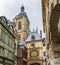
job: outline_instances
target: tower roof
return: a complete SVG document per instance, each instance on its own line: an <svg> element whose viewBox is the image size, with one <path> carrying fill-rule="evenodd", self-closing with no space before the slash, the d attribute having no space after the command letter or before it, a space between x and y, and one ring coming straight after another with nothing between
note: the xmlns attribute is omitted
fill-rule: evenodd
<svg viewBox="0 0 60 65"><path fill-rule="evenodd" d="M14 17L17 18L24 16L27 17L27 15L25 11L24 12L25 9L23 5L21 6L21 10L19 14Z"/></svg>
<svg viewBox="0 0 60 65"><path fill-rule="evenodd" d="M21 12L24 12L24 8L25 9L23 5L21 7Z"/></svg>
<svg viewBox="0 0 60 65"><path fill-rule="evenodd" d="M16 19L20 17L25 16L29 24L29 20L27 15L25 11L24 12L25 9L23 5L21 7L21 12L17 15L16 15L14 19Z"/></svg>

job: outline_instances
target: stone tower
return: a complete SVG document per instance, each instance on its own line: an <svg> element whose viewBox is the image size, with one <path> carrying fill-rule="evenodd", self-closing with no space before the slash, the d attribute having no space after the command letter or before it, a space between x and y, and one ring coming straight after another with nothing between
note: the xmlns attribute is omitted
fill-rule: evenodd
<svg viewBox="0 0 60 65"><path fill-rule="evenodd" d="M29 21L26 13L25 10L24 6L22 4L21 8L21 12L17 15L16 16L13 20L15 24L15 29L17 30L18 34L18 43L20 43L26 40L27 37L29 33Z"/></svg>
<svg viewBox="0 0 60 65"><path fill-rule="evenodd" d="M16 36L15 36L16 38L15 38L16 48L15 48L15 56L16 56L16 58L14 63L15 63L15 65L20 65L21 64L21 65L27 65L27 61L24 61L27 60L27 49L25 44L25 41L29 33L29 21L26 12L25 12L25 9L23 5L21 6L21 10L19 14L15 16L15 18L13 19L14 29L16 33ZM21 56L21 54L23 55ZM23 59L23 58L25 58ZM24 60L24 59L26 59Z"/></svg>

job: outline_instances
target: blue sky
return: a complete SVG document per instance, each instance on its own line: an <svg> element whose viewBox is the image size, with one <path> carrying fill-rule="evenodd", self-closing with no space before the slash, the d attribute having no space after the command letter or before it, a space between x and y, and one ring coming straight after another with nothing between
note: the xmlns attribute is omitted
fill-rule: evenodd
<svg viewBox="0 0 60 65"><path fill-rule="evenodd" d="M38 33L41 29L43 31L42 17L42 13L41 0L1 0L0 3L0 16L6 16L6 18L12 21L12 20L16 15L20 13L20 9L22 5L23 4L25 8L25 12L27 13L30 23L30 28L32 31L34 27L34 29L38 28Z"/></svg>

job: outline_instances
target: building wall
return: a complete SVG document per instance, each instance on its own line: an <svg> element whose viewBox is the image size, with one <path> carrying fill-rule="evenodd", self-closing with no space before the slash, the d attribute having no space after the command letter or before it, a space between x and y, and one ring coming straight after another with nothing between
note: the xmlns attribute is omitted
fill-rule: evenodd
<svg viewBox="0 0 60 65"><path fill-rule="evenodd" d="M14 65L17 65L17 58L18 60L17 53L18 46L17 41L17 35L18 35L16 31L14 29L15 35L15 53L14 51L15 58Z"/></svg>
<svg viewBox="0 0 60 65"><path fill-rule="evenodd" d="M48 54L47 57L49 58L47 60L49 59L49 61L48 62L50 62L51 65L54 65L55 62L54 62L54 60L51 60L55 58L55 59L59 59L57 57L54 57L56 55L58 56L59 55L58 53L55 54L55 53L53 49L56 48L57 49L58 47L55 47L56 45L55 43L57 43L60 46L58 43L58 42L55 42L55 41L58 41L57 37L58 38L58 35L57 34L59 32L57 31L57 27L56 26L57 26L57 22L59 21L57 20L59 18L59 15L57 11L60 8L57 8L59 5L60 4L60 0L42 0L42 13L44 18L43 17L44 29L45 29L45 33L46 33L46 43L47 43L47 51L48 53L47 53ZM53 38L53 35L56 35L56 37ZM53 39L56 40L53 42ZM45 15L43 14L45 12ZM43 5L43 3L45 4ZM58 50L56 50L57 52ZM56 61L57 63L59 63ZM52 32L54 32L52 33ZM45 2L45 3L44 3ZM55 9L56 8L56 9ZM57 9L57 10L56 9ZM55 13L54 13L55 12ZM54 14L53 13L54 13ZM57 13L57 14L56 14ZM56 33L57 32L57 33ZM59 42L60 42L60 41ZM60 52L59 52L60 53ZM60 61L59 62L60 62Z"/></svg>
<svg viewBox="0 0 60 65"><path fill-rule="evenodd" d="M14 63L14 54L15 42L15 38L13 34L13 32L12 34L6 23L4 23L4 21L7 22L9 22L5 20L5 17L0 17L0 64L4 65L8 64L13 65Z"/></svg>
<svg viewBox="0 0 60 65"><path fill-rule="evenodd" d="M28 58L30 58L30 51L34 49L34 48L38 50L40 54L39 53L39 57L42 57L43 53L42 55L42 42L40 41L36 41L32 42L28 42L27 45L28 50L29 54L28 52ZM35 45L35 47L32 46L32 43L36 44Z"/></svg>
<svg viewBox="0 0 60 65"><path fill-rule="evenodd" d="M45 60L46 56L46 54L44 57L44 52L46 52L46 46L43 46L43 44L42 40L36 40L34 41L26 42L27 47L28 51L28 65L35 63L37 63L41 65L46 65L43 60ZM36 50L36 53L33 51ZM31 45L34 44L34 46ZM37 54L37 55L36 56L36 54Z"/></svg>
<svg viewBox="0 0 60 65"><path fill-rule="evenodd" d="M21 35L21 41L25 41L29 33L29 24L26 17L25 16L21 16L23 17L20 17L16 19L14 19L16 29L18 33L18 36ZM20 21L21 23L21 28L22 29L18 30L18 25Z"/></svg>

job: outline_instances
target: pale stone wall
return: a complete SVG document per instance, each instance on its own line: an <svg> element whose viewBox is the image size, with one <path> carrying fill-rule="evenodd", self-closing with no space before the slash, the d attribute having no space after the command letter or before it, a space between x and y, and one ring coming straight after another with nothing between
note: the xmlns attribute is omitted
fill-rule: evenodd
<svg viewBox="0 0 60 65"><path fill-rule="evenodd" d="M29 31L29 25L27 20L26 17L22 16L24 17L20 17L16 19L14 19L14 20L16 27L15 27L19 35L20 33L21 36L21 41L27 40L26 39L27 35L28 37ZM18 24L20 21L22 25L22 29L20 30L18 30Z"/></svg>
<svg viewBox="0 0 60 65"><path fill-rule="evenodd" d="M43 45L43 42L40 40L34 40L36 41L31 42L33 41L27 42L26 43L28 50L28 58L27 56L28 60L28 65L30 65L32 63L38 63L42 65L46 65L46 62L42 61L45 60L46 56L44 56L43 52L45 51L46 53L46 43L44 47ZM32 50L35 49L39 52L39 55L37 57L33 58L33 56L31 59L30 52ZM33 48L31 45L33 42L35 45Z"/></svg>
<svg viewBox="0 0 60 65"><path fill-rule="evenodd" d="M43 22L45 25L44 25L44 28L46 33L47 52L48 52L47 54L49 55L47 55L49 58L48 62L50 62L51 65L60 65L60 62L57 62L57 64L54 64L54 60L53 60L54 59L54 55L53 55L54 53L53 53L53 49L52 49L53 47L52 47L52 42L51 41L50 23L49 23L50 21L51 12L52 12L52 6L53 6L53 9L57 3L57 0L43 0L45 2L45 5L43 5L43 8L46 8L42 10L43 11L43 13L45 12L45 14L42 15L45 16L43 19L45 18L46 20L43 20ZM60 4L60 0L58 0L58 2ZM60 23L58 24L58 28ZM56 53L55 55L57 55ZM56 48L57 49L58 47ZM43 2L42 2L43 3ZM57 58L56 58L57 59ZM59 64L58 63L59 63Z"/></svg>
<svg viewBox="0 0 60 65"><path fill-rule="evenodd" d="M39 53L39 55L38 57L43 57L43 48L42 44L44 44L40 41L36 41L34 42L29 42L25 44L27 44L28 52L28 60L30 57L29 53L30 55L30 50L35 49L33 48L37 49ZM30 45L33 43L35 44L34 48Z"/></svg>

